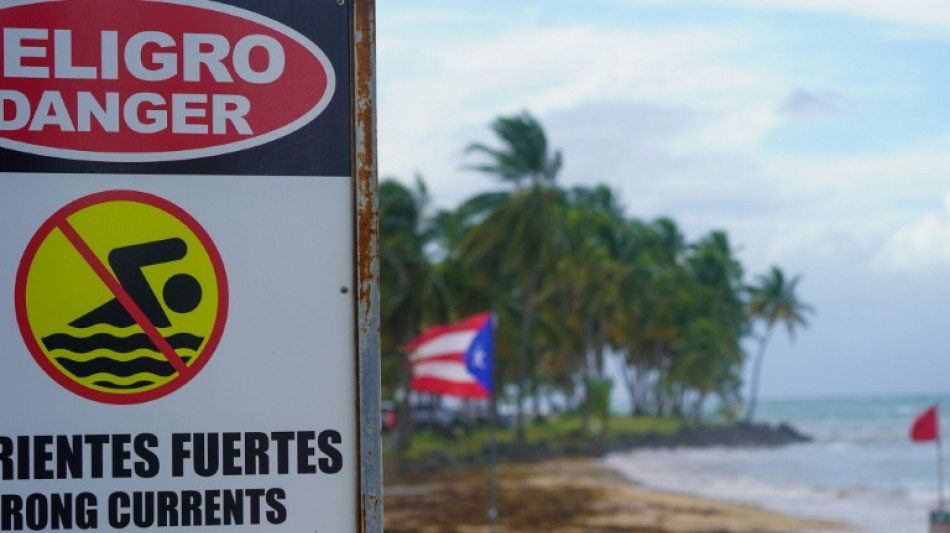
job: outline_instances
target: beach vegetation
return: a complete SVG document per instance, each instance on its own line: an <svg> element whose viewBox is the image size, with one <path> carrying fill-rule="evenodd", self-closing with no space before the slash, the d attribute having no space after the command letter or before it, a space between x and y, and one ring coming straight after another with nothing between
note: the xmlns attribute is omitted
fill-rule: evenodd
<svg viewBox="0 0 950 533"><path fill-rule="evenodd" d="M777 266L747 287L744 269L726 232L717 229L690 241L676 220L666 217L647 220L627 214L615 191L604 185L564 188L557 180L563 161L562 151L552 148L542 127L528 112L497 118L491 125L495 144L472 143L464 150L468 170L491 177L500 187L467 198L454 209L432 210L425 181L418 175L412 187L392 178L380 182L381 323L384 396L401 399L394 446L405 453L414 439L408 390L411 369L402 348L430 325L451 322L473 313L491 311L496 315L495 362L497 397L514 408L512 439L519 446L529 446L537 431L605 437L628 419L611 418L610 392L623 386L629 399L630 420L671 419L696 423L703 418L710 400L716 398L719 412L736 413L742 403L742 374L747 358L742 345L759 322L765 326L758 340L748 417L754 410L762 355L775 324L784 324L791 335L812 311L797 295L798 275L788 280ZM563 415L538 425L544 405L558 404ZM420 436L412 447L423 446L428 437ZM465 440L481 438L478 429Z"/></svg>
<svg viewBox="0 0 950 533"><path fill-rule="evenodd" d="M476 458L488 452L491 440L491 430L485 426L472 426L458 429L450 434L437 430L421 430L414 434L412 448L399 451L390 446L394 453L393 457L402 461L419 464L435 456L448 456L454 458ZM515 432L511 428L497 431L497 445L509 449L514 447L533 448L543 447L546 452L554 454L603 439L598 430L586 434L579 432L580 420L578 414L574 414L543 421L530 422L524 426L523 442L519 443ZM629 416L614 416L611 420L611 436L670 436L690 425L689 421L667 417ZM386 437L387 443L393 443L394 435Z"/></svg>
<svg viewBox="0 0 950 533"><path fill-rule="evenodd" d="M760 275L756 278L756 283L748 288L748 313L751 318L762 323L765 329L757 338L757 348L753 363L749 402L745 418L750 421L753 419L757 402L761 370L766 349L776 324L784 325L788 335L793 339L797 329L808 325L808 316L814 313L814 309L799 298L797 288L802 276L797 275L789 279L780 267L773 266L768 273Z"/></svg>
<svg viewBox="0 0 950 533"><path fill-rule="evenodd" d="M536 370L538 361L529 361L529 357L536 357L539 351L534 332L539 292L553 270L559 256L568 249L564 212L564 193L557 187L556 180L562 164L561 151L551 151L541 125L528 113L498 118L490 126L502 144L499 149L480 143L472 143L466 148L466 153L482 155L484 162L467 167L494 177L512 188L477 197L467 204L471 222L460 242L462 255L469 263L469 268L494 270L507 284L492 287L492 292L505 291L498 299L517 306L519 330L514 384L516 388L516 432L518 443L524 443L524 404L527 388L538 385L537 380L529 380L529 365Z"/></svg>
<svg viewBox="0 0 950 533"><path fill-rule="evenodd" d="M379 186L380 226L386 229L381 232L379 244L382 276L380 283L381 344L384 386L391 392L397 389L408 390L411 375L407 356L402 348L418 335L426 324L444 322L450 317L449 298L438 268L425 251L435 237L435 226L423 215L429 200L424 181L418 176L414 187L408 187L395 180L385 180ZM412 432L412 413L408 395L403 395L398 408L399 438L396 443L399 449L409 448Z"/></svg>

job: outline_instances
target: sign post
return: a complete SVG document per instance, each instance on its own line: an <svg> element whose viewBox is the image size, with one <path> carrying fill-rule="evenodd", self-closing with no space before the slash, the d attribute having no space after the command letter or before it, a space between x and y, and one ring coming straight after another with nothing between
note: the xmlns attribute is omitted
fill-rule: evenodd
<svg viewBox="0 0 950 533"><path fill-rule="evenodd" d="M291 532L382 532L378 317L373 0L314 0L307 2L176 0L0 0L0 303L0 531L133 531L159 527L182 531Z"/></svg>

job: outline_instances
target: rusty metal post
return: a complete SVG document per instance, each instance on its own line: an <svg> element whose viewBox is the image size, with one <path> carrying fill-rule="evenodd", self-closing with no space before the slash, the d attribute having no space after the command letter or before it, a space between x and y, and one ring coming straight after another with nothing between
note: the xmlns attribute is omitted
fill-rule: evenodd
<svg viewBox="0 0 950 533"><path fill-rule="evenodd" d="M360 533L383 533L381 417L380 384L378 221L376 129L375 32L375 0L350 0L352 4L353 21L352 32L353 51L352 80L353 132L356 211L356 234L357 338L359 350L358 372L359 380L359 445Z"/></svg>

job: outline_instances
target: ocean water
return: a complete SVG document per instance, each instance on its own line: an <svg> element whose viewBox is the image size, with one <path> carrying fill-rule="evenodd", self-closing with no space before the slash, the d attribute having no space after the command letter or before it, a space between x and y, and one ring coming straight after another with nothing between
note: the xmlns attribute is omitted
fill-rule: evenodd
<svg viewBox="0 0 950 533"><path fill-rule="evenodd" d="M761 422L787 422L815 438L814 442L771 449L734 449L724 448L657 450L643 450L608 456L606 463L635 481L651 487L746 503L799 516L834 520L851 524L858 531L866 533L919 533L927 531L928 512L938 504L936 443L911 443L908 433L915 416L935 402L942 404L940 426L944 435L950 435L950 397L893 397L885 398L823 399L767 401L761 403L756 419ZM944 445L944 470L950 475L949 451Z"/></svg>

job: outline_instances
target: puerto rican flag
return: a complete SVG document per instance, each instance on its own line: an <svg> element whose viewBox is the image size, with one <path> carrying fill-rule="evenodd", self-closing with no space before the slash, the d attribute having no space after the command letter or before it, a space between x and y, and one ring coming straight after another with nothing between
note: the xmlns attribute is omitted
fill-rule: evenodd
<svg viewBox="0 0 950 533"><path fill-rule="evenodd" d="M434 326L423 333L406 348L412 368L413 377L410 385L413 390L463 398L488 398L492 395L493 337L493 318L490 312L468 317L455 324Z"/></svg>

